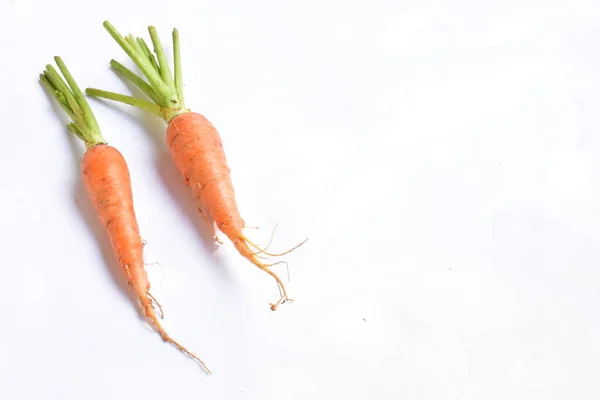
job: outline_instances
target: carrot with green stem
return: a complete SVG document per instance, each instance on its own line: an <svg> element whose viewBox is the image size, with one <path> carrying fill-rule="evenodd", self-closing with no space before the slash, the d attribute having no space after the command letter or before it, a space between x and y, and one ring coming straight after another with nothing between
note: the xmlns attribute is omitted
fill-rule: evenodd
<svg viewBox="0 0 600 400"><path fill-rule="evenodd" d="M86 190L95 208L97 214L108 235L112 248L121 268L127 277L128 283L136 296L147 320L156 330L164 341L171 344L184 353L199 362L206 371L210 373L206 366L197 356L175 341L166 333L158 319L154 309L155 303L159 308L162 316L162 309L150 292L150 285L143 261L143 244L134 210L129 169L123 156L117 149L107 144L101 133L96 119L83 94L64 63L60 57L54 58L64 78L62 78L52 65L47 65L46 70L40 76L41 83L58 102L71 120L66 128L84 142L86 150L81 163L81 172Z"/></svg>
<svg viewBox="0 0 600 400"><path fill-rule="evenodd" d="M279 301L270 305L272 310L277 309L278 305L289 299L284 284L271 267L286 262L282 261L269 264L264 263L259 259L265 256L280 256L288 253L305 242L284 253L278 254L269 253L252 242L243 232L245 223L240 214L221 138L214 126L202 115L186 108L184 101L179 35L177 29L173 30L174 75L172 74L160 40L154 26L148 28L155 54L151 52L148 46L142 38L135 38L131 35L123 36L106 20L104 26L114 39L133 61L142 73L145 80L115 60L111 60L112 67L139 88L150 100L146 100L93 88L85 90L88 95L107 99L131 105L164 119L167 124L166 140L174 161L185 182L193 191L199 211L214 232L214 225L231 240L240 254L276 280L280 293Z"/></svg>

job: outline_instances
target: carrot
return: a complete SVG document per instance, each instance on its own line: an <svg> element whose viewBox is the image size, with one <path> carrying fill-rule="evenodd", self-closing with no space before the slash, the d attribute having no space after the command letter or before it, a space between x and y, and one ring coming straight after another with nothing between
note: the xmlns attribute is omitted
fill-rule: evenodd
<svg viewBox="0 0 600 400"><path fill-rule="evenodd" d="M125 159L117 149L107 144L101 133L96 119L83 94L60 57L54 58L67 83L63 79L51 65L47 65L46 70L40 76L41 83L56 99L72 120L66 127L85 143L86 150L81 163L81 173L86 190L102 224L108 235L114 253L121 268L127 277L128 283L135 294L147 321L154 327L164 341L173 345L181 351L199 362L206 371L210 372L202 361L195 355L170 337L160 324L154 309L154 304L161 308L150 292L150 284L143 264L143 242L140 236L138 224L134 210L129 170Z"/></svg>
<svg viewBox="0 0 600 400"><path fill-rule="evenodd" d="M269 268L284 261L268 264L259 260L265 256L278 256L288 253L276 254L269 253L259 247L247 238L243 232L245 224L238 209L230 173L220 136L214 126L202 115L191 111L185 107L184 100L179 38L178 29L173 29L174 72L172 76L163 48L155 28L150 25L149 30L155 54L154 56L142 38L135 38L131 35L124 37L106 20L104 26L121 47L141 70L147 81L116 61L111 59L111 66L138 87L151 101L97 89L89 88L85 92L90 95L129 104L163 118L167 123L167 143L171 151L173 160L188 186L193 190L199 210L214 231L214 225L232 241L238 252L256 266L274 278L280 291L279 301L270 304L272 311L289 299L283 281Z"/></svg>

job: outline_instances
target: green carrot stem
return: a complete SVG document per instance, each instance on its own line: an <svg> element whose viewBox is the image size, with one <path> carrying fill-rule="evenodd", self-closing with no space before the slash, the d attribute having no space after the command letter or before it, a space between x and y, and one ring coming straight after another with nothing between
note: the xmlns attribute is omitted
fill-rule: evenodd
<svg viewBox="0 0 600 400"><path fill-rule="evenodd" d="M44 73L44 74L56 89L61 94L68 104L70 108L72 113L78 116L83 112L73 94L64 81L60 76L56 70L52 65L48 64Z"/></svg>
<svg viewBox="0 0 600 400"><path fill-rule="evenodd" d="M86 89L86 94L131 105L161 117L168 122L178 115L190 111L184 107L183 97L183 85L179 37L176 28L173 33L174 67L174 75L172 74L156 29L152 25L148 28L155 54L152 54L150 49L142 38L135 39L131 34L124 37L111 25L109 21L105 21L104 26L113 38L134 62L146 78L147 82L141 77L114 60L110 64L133 83L155 103L141 99L112 92L91 88Z"/></svg>
<svg viewBox="0 0 600 400"><path fill-rule="evenodd" d="M104 21L104 26L106 29L120 46L134 62L146 77L157 95L163 104L177 102L175 91L171 90L162 80L160 75L141 53L143 53L134 40L130 44L108 21ZM139 54L136 47L140 50Z"/></svg>
<svg viewBox="0 0 600 400"><path fill-rule="evenodd" d="M143 39L138 37L136 40L146 57L150 62L156 71L160 73L160 70L157 62L156 59Z"/></svg>
<svg viewBox="0 0 600 400"><path fill-rule="evenodd" d="M158 105L148 101L130 96L120 94L103 90L91 88L87 88L85 93L91 96L103 98L115 101L134 106L143 110L151 113L164 118L164 114L161 107Z"/></svg>
<svg viewBox="0 0 600 400"><path fill-rule="evenodd" d="M184 101L183 82L181 62L179 34L176 28L173 31L172 36L174 56L174 82L177 93L181 106L184 107Z"/></svg>
<svg viewBox="0 0 600 400"><path fill-rule="evenodd" d="M44 74L40 74L39 77L42 84L48 92L50 94L57 99L60 106L67 114L73 121L76 117L69 106L61 92L59 92Z"/></svg>
<svg viewBox="0 0 600 400"><path fill-rule="evenodd" d="M73 133L84 142L87 148L99 144L107 143L101 134L97 121L86 99L78 85L63 61L60 57L55 57L55 60L66 81L66 82L51 65L47 65L46 70L39 76L43 87L55 98L72 121L67 126L68 130Z"/></svg>
<svg viewBox="0 0 600 400"><path fill-rule="evenodd" d="M157 57L160 69L160 74L164 83L175 91L175 89L171 72L159 37L155 27L151 26L148 29L154 47L154 51Z"/></svg>
<svg viewBox="0 0 600 400"><path fill-rule="evenodd" d="M70 122L72 123L67 124L67 129L85 143L88 148L92 146L92 144L88 143L83 135L81 131L78 127L74 122Z"/></svg>
<svg viewBox="0 0 600 400"><path fill-rule="evenodd" d="M141 78L132 71L120 63L113 59L110 63L113 68L120 73L129 80L137 87L156 103L159 101L151 86L147 83Z"/></svg>
<svg viewBox="0 0 600 400"><path fill-rule="evenodd" d="M60 57L56 56L55 61L66 80L71 89L76 100L83 113L83 120L86 124L90 130L99 132L100 130L98 124L94 115L86 100L84 95L69 71L63 61Z"/></svg>

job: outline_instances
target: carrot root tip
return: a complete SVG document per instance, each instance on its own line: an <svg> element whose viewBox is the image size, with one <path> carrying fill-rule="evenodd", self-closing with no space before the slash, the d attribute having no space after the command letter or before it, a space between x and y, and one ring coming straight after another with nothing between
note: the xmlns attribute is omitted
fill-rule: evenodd
<svg viewBox="0 0 600 400"><path fill-rule="evenodd" d="M172 345L180 351L191 358L197 361L208 375L213 374L210 370L202 360L192 352L177 342L169 336L162 326L158 320L156 315L154 311L152 302L150 301L150 297L148 297L148 301L143 305L147 320L154 329L161 337L163 341Z"/></svg>

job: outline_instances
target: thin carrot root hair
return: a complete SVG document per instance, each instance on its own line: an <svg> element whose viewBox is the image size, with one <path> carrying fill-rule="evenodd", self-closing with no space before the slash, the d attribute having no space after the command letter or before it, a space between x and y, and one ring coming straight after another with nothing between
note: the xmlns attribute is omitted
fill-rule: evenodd
<svg viewBox="0 0 600 400"><path fill-rule="evenodd" d="M260 261L259 258L265 259L265 257L261 257L262 254L275 257L282 256L291 252L305 243L308 239L305 240L291 249L281 253L277 254L267 252L266 250L272 243L275 227L273 230L269 243L263 250L244 235L240 235L234 242L235 246L242 255L257 267L265 272L275 279L280 295L278 301L274 303L270 303L270 307L273 311L277 310L278 306L287 302L293 302L293 299L288 297L286 287L281 279L270 267L283 264L287 266L288 282L290 278L289 269L287 261L281 260L273 263L267 264Z"/></svg>
<svg viewBox="0 0 600 400"><path fill-rule="evenodd" d="M163 319L164 319L164 313L161 305L156 299L150 292L147 292L148 296L151 300L153 304L152 305L153 310L155 304L158 308L160 314L160 318Z"/></svg>
<svg viewBox="0 0 600 400"><path fill-rule="evenodd" d="M249 245L257 250L258 251L252 254L258 255L263 254L267 256L274 257L280 257L290 253L298 248L308 241L308 238L292 248L286 251L279 253L271 253L266 251L270 247L271 243L271 242L263 249L261 249L258 245L253 243L253 242L246 238L245 239L246 241Z"/></svg>
<svg viewBox="0 0 600 400"><path fill-rule="evenodd" d="M262 249L261 249L259 244L255 244L249 239L245 236L240 237L247 243L258 251L252 254L256 256L263 254L267 256L275 257L279 257L290 253L298 248L308 241L308 238L303 241L297 245L290 249L281 253L272 253L266 252L271 245L273 241L276 229L277 229L278 225L275 225L272 231L268 244ZM260 229L257 227L246 227L246 229Z"/></svg>

